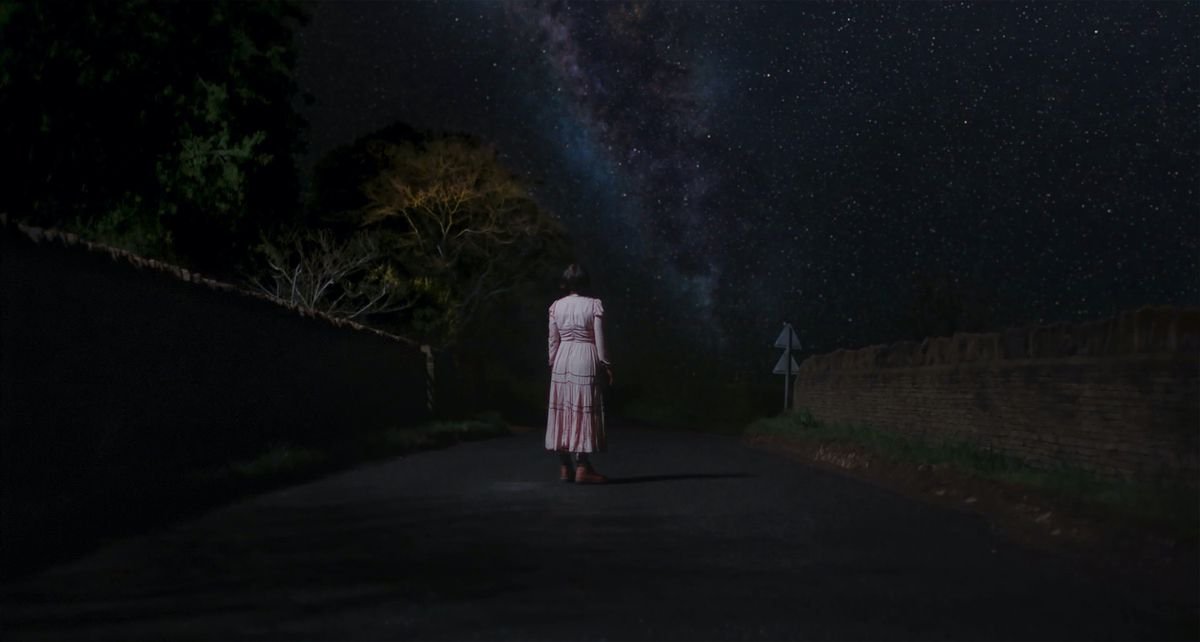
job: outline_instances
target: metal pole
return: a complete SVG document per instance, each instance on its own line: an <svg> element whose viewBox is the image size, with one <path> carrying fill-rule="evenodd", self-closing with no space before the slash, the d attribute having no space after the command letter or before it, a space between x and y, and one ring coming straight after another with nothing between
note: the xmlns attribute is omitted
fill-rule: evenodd
<svg viewBox="0 0 1200 642"><path fill-rule="evenodd" d="M435 374L435 362L433 352L431 346L427 345L421 345L420 350L425 356L426 406L431 418L435 410L435 389L436 385Z"/></svg>
<svg viewBox="0 0 1200 642"><path fill-rule="evenodd" d="M790 391L789 383L791 374L791 367L790 369L791 359L790 354L792 338L791 325L785 322L784 324L787 337L784 356L785 366L785 371L784 406L784 412L786 413L790 407L789 401Z"/></svg>

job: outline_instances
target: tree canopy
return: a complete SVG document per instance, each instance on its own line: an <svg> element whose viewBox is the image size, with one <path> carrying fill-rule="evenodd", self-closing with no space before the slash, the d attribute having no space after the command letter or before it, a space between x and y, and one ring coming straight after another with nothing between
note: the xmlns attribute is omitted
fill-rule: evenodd
<svg viewBox="0 0 1200 642"><path fill-rule="evenodd" d="M295 94L293 31L305 19L298 2L220 2L170 3L136 0L61 2L32 0L0 3L0 136L5 142L0 153L7 188L0 193L0 211L43 225L73 228L138 251L221 272L248 248L260 228L293 215L299 191L293 156L300 148L303 122L292 107Z"/></svg>
<svg viewBox="0 0 1200 642"><path fill-rule="evenodd" d="M305 127L296 110L294 31L308 19L297 1L161 3L152 0L0 1L0 161L6 181L0 196L0 211L34 224L73 230L91 238L225 277L240 277L287 301L363 320L443 347L456 343L483 308L559 269L567 250L566 234L556 219L537 207L523 180L504 167L494 149L462 133L433 135L398 123L327 154L317 166L308 198L303 203L294 160L304 141Z"/></svg>
<svg viewBox="0 0 1200 642"><path fill-rule="evenodd" d="M303 233L285 231L260 246L267 263L256 280L260 288L298 304L310 300L336 314L351 310L378 326L443 348L458 343L488 305L518 301L567 262L568 240L562 224L535 202L525 181L503 165L495 149L466 134L428 134L398 123L327 154L317 165Z"/></svg>
<svg viewBox="0 0 1200 642"><path fill-rule="evenodd" d="M410 276L414 289L435 305L428 309L433 315L415 318L421 330L452 341L483 305L502 294L509 293L550 268L547 262L564 248L565 234L558 222L539 208L522 182L499 163L494 149L463 137L438 137L422 145L379 143L374 150L383 163L383 170L363 187L369 203L363 212L362 225L382 230L393 241L402 271Z"/></svg>

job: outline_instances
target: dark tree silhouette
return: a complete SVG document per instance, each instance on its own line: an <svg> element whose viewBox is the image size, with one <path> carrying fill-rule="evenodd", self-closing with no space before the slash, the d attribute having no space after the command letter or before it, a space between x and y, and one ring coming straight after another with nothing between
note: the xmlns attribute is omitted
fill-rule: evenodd
<svg viewBox="0 0 1200 642"><path fill-rule="evenodd" d="M221 273L248 250L260 228L294 215L299 188L292 156L300 149L303 123L292 107L295 94L293 31L305 18L297 2L229 2L166 3L137 0L62 2L0 2L0 140L0 159L7 188L0 193L0 211L42 225L68 227L107 242Z"/></svg>
<svg viewBox="0 0 1200 642"><path fill-rule="evenodd" d="M927 337L950 336L957 332L979 332L996 330L1009 321L999 290L994 283L942 271L919 271L912 275L909 297L909 305L903 324L905 338L919 340Z"/></svg>

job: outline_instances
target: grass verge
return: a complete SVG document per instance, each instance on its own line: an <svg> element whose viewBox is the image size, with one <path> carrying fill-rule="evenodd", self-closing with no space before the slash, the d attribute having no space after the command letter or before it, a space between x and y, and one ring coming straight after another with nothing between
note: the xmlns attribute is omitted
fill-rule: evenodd
<svg viewBox="0 0 1200 642"><path fill-rule="evenodd" d="M474 419L455 421L442 421L430 423L415 427L395 428L367 435L367 446L374 452L384 456L389 456L417 450L447 446L456 443L498 437L509 433L508 425L497 414L484 414Z"/></svg>
<svg viewBox="0 0 1200 642"><path fill-rule="evenodd" d="M620 383L608 393L608 411L615 421L631 423L666 429L677 429L720 434L736 434L749 421L773 405L777 391L774 387L745 383L730 383L699 381L689 381L684 385L677 382Z"/></svg>
<svg viewBox="0 0 1200 642"><path fill-rule="evenodd" d="M472 419L449 421L436 421L414 426L399 427L368 433L351 440L322 447L304 447L283 443L273 444L254 459L231 461L224 465L197 473L193 477L196 482L252 483L256 482L291 481L297 478L337 469L359 462L449 446L462 442L491 438L507 435L510 431L504 420L496 413L484 413Z"/></svg>
<svg viewBox="0 0 1200 642"><path fill-rule="evenodd" d="M773 437L819 445L836 445L856 449L892 463L920 467L947 467L971 477L1021 487L1092 514L1118 519L1161 532L1174 538L1189 541L1200 540L1200 492L1194 487L1172 482L1151 483L1105 478L1084 469L1067 466L1051 469L1035 467L1017 458L967 443L955 442L936 442L883 430L867 425L830 424L816 420L810 412L804 409L784 415L758 420L745 427L746 438Z"/></svg>

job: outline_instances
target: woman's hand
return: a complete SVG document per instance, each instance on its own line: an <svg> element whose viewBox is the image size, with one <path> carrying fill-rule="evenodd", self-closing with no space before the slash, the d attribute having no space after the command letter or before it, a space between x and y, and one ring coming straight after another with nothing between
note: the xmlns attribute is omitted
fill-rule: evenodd
<svg viewBox="0 0 1200 642"><path fill-rule="evenodd" d="M607 380L609 386L613 385L614 379L613 370L611 364L603 364L607 374Z"/></svg>

